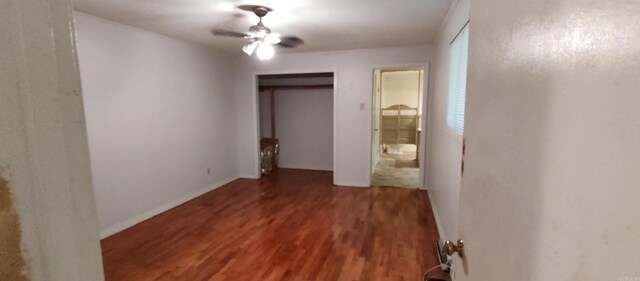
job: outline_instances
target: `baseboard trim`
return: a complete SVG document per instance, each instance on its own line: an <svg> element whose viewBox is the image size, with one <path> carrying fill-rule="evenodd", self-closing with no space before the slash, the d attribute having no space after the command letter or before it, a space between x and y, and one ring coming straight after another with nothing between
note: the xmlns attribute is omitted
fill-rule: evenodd
<svg viewBox="0 0 640 281"><path fill-rule="evenodd" d="M113 235L160 214L180 205L184 203L227 184L239 178L237 175L214 183L204 188L200 189L155 208L146 212L109 227L100 231L100 239L103 239Z"/></svg>
<svg viewBox="0 0 640 281"><path fill-rule="evenodd" d="M440 238L441 239L445 239L447 238L444 232L443 233L443 229L438 213L434 200L432 191L427 189L426 191L427 191L430 203L434 217L436 225Z"/></svg>
<svg viewBox="0 0 640 281"><path fill-rule="evenodd" d="M331 167L319 167L300 165L283 165L279 164L278 166L279 168L290 169L308 170L319 171L333 171L333 168Z"/></svg>
<svg viewBox="0 0 640 281"><path fill-rule="evenodd" d="M258 175L252 174L242 174L238 176L238 178L251 179L260 179L261 177L261 176L259 173Z"/></svg>
<svg viewBox="0 0 640 281"><path fill-rule="evenodd" d="M353 181L336 181L334 184L334 185L347 187L353 187L366 188L370 187L370 185L365 183Z"/></svg>

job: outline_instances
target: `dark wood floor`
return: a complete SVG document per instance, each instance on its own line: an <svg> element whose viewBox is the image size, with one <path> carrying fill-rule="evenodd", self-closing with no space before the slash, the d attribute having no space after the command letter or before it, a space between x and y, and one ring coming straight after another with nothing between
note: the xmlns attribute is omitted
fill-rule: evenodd
<svg viewBox="0 0 640 281"><path fill-rule="evenodd" d="M359 188L332 186L332 172L281 169L270 177L262 180L240 179L108 238L102 241L106 281L125 280L129 281L142 280L262 280L421 280L424 271L438 264L434 244L438 236L427 192L397 188Z"/></svg>

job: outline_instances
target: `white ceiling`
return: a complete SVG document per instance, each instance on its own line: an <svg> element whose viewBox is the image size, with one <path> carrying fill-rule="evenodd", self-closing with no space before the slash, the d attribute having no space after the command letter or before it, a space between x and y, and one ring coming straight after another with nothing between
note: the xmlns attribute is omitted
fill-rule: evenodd
<svg viewBox="0 0 640 281"><path fill-rule="evenodd" d="M257 23L258 18L251 13L240 10L235 7L244 4L255 4L268 6L275 9L264 18L264 24L275 32L285 35L296 35L306 41L304 45L292 51L298 52L315 51L327 51L414 45L431 43L435 38L450 6L452 0L252 0L248 1L242 0L75 0L75 10L143 29L211 47L225 52L241 52L240 48L243 44L243 39L219 37L211 36L210 29L215 28L246 32L250 26Z"/></svg>

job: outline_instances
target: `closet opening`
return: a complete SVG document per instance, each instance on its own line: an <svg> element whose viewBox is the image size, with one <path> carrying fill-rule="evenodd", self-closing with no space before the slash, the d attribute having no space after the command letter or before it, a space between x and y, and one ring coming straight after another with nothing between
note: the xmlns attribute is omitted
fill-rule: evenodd
<svg viewBox="0 0 640 281"><path fill-rule="evenodd" d="M260 138L259 163L261 175L269 175L279 168L333 171L334 163L334 72L320 72L318 73L274 74L257 75L258 86L259 134Z"/></svg>

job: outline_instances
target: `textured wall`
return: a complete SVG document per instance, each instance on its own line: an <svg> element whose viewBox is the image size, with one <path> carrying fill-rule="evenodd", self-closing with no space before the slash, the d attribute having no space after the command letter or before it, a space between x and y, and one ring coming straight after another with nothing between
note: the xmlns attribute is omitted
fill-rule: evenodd
<svg viewBox="0 0 640 281"><path fill-rule="evenodd" d="M586 1L576 0L524 1L479 0L472 2L471 11L468 93L467 100L465 173L462 180L459 237L467 240L467 262L457 266L458 280L640 280L640 265L637 247L640 243L639 205L640 183L640 73L640 1Z"/></svg>
<svg viewBox="0 0 640 281"><path fill-rule="evenodd" d="M28 267L23 257L21 244L22 240L22 229L18 215L13 205L13 199L9 189L8 182L4 179L0 177L0 250L0 280L7 280L24 281L29 280L28 273Z"/></svg>
<svg viewBox="0 0 640 281"><path fill-rule="evenodd" d="M73 33L72 5L70 0L38 0L26 1L12 0L3 2L0 11L0 126L0 182L0 227L5 245L0 247L1 259L9 259L16 264L11 266L13 272L0 276L1 280L20 280L18 271L24 268L18 255L18 244L22 245L22 253L28 264L28 276L35 281L53 280L76 281L101 281L103 277L94 195L92 187L89 154L80 80ZM7 198L12 198L12 205L20 220L21 230L16 224L16 218Z"/></svg>

